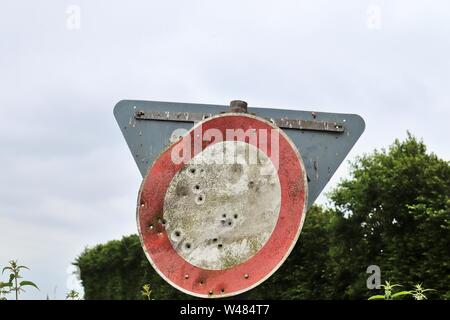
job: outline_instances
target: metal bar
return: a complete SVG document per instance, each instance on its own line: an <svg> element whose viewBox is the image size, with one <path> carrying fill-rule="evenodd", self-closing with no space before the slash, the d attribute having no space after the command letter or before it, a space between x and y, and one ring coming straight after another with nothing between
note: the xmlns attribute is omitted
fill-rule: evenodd
<svg viewBox="0 0 450 320"><path fill-rule="evenodd" d="M307 120L290 119L286 118L282 118L278 119L265 119L284 129L291 129L313 131L321 131L339 133L344 132L344 126L340 123L327 121ZM135 120L175 121L176 122L198 122L211 117L215 115L211 113L174 112L164 112L144 111L140 110L135 112Z"/></svg>

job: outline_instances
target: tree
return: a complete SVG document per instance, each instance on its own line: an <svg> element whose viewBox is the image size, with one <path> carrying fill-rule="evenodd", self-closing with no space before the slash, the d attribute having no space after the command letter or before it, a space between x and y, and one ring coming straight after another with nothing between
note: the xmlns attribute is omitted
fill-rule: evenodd
<svg viewBox="0 0 450 320"><path fill-rule="evenodd" d="M435 154L427 152L425 144L408 133L407 139L401 143L398 139L388 150L376 151L372 154L359 157L352 164L351 177L342 181L330 196L337 216L337 221L334 232L334 236L338 245L334 250L335 270L337 277L342 284L346 298L361 298L366 294L365 283L361 278L366 267L372 263L380 266L384 279L410 284L423 282L425 286L433 288L444 297L449 297L450 270L449 266L450 256L449 218L450 170L449 162L438 158Z"/></svg>

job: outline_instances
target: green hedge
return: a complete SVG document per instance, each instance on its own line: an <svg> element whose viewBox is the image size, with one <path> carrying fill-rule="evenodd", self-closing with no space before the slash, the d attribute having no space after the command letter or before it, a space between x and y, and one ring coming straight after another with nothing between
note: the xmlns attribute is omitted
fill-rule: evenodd
<svg viewBox="0 0 450 320"><path fill-rule="evenodd" d="M137 235L124 236L121 241L115 240L87 249L77 258L75 265L79 266L81 278L85 292L85 299L141 299L140 290L144 284L150 283L152 288L152 297L156 299L187 299L191 297L178 291L164 281L154 270L146 258ZM308 223L302 233L302 239L279 271L262 285L243 295L243 298L266 299L278 299L301 298L316 299L321 298L320 287L314 282L318 280L323 281L326 277L326 271L316 267L316 265L326 265L327 253L318 249L329 246L329 238L326 232L328 216L318 206L308 212ZM308 252L304 247L309 247Z"/></svg>

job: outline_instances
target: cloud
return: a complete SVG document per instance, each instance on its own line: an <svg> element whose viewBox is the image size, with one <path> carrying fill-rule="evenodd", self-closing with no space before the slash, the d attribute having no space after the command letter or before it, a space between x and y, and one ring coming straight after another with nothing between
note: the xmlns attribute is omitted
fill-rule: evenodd
<svg viewBox="0 0 450 320"><path fill-rule="evenodd" d="M43 290L26 292L25 298L45 298L47 292L51 298L56 285L56 297L64 298L66 292L67 268L84 247L136 232L134 207L141 178L112 115L112 108L120 99L140 99L222 104L237 98L246 99L252 106L303 109L361 114L366 120L367 130L349 157L388 145L397 137L404 137L407 129L424 139L431 149L444 158L450 157L447 143L450 95L448 85L450 79L449 4L445 1L434 1L432 6L420 1L280 1L228 1L219 3L208 1L138 1L131 4L99 0L54 3L17 1L4 3L0 15L0 120L0 266L15 257L33 268L28 274ZM66 7L74 3L81 8L81 30L66 29ZM380 29L367 29L368 5L380 6ZM342 165L328 186L327 191L346 173L347 165Z"/></svg>

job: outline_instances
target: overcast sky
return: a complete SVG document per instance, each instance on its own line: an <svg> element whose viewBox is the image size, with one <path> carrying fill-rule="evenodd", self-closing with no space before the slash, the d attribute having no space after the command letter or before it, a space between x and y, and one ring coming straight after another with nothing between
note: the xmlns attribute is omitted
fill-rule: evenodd
<svg viewBox="0 0 450 320"><path fill-rule="evenodd" d="M192 1L36 1L0 0L0 267L15 258L32 268L23 275L39 284L40 291L30 289L23 297L33 299L64 298L67 291L67 269L83 248L136 232L135 205L141 177L112 114L113 107L120 99L134 99L199 103L226 104L233 99L244 99L252 106L312 110L361 114L366 122L366 131L347 159L391 144L396 137L404 138L407 130L424 139L430 150L446 160L450 158L449 138L450 102L450 6L449 0L417 1L408 0L300 1ZM326 189L330 190L340 178L348 174L348 166L343 164ZM318 201L327 202L322 195Z"/></svg>

